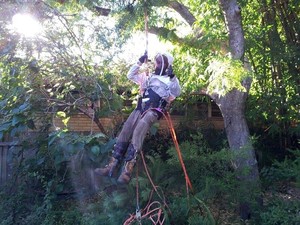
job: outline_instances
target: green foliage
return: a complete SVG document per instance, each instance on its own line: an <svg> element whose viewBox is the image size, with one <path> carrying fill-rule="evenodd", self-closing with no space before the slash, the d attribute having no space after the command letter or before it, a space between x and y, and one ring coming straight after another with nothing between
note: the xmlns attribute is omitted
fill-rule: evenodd
<svg viewBox="0 0 300 225"><path fill-rule="evenodd" d="M45 141L45 137L39 139L35 139L36 143L24 142L24 149L15 149L13 160L17 169L14 174L13 179L9 182L7 187L0 193L2 201L0 205L1 210L0 217L3 224L81 224L82 215L79 213L76 201L73 200L74 208L67 207L65 200L62 201L59 196L64 193L71 194L74 190L79 195L87 196L94 192L94 184L90 176L89 171L94 168L112 147L114 140L107 140L103 134L85 135L72 134L60 131L52 133L49 137L49 142ZM115 195L114 200L116 207L121 207L124 203L122 196ZM99 151L95 152L94 147L99 146ZM14 180L18 180L17 185L15 184ZM19 159L23 154L24 158Z"/></svg>
<svg viewBox="0 0 300 225"><path fill-rule="evenodd" d="M269 185L272 184L277 183L279 184L283 182L295 182L298 187L300 187L300 176L299 172L300 168L300 151L298 150L293 150L295 151L290 151L291 155L291 156L287 157L286 156L284 160L278 161L276 160L272 165L271 167L264 167L261 172L264 181L266 186L269 187L273 187Z"/></svg>
<svg viewBox="0 0 300 225"><path fill-rule="evenodd" d="M223 194L224 194L234 187L234 173L230 165L231 165L230 161L232 156L228 150L224 149L220 151L215 151L211 149L208 145L206 141L201 133L197 133L196 135L191 135L191 139L187 142L183 142L181 145L181 151L188 171L193 183L200 189L202 194L202 198L206 197L209 198ZM168 152L172 157L168 161L172 169L177 170L179 176L180 174L182 178L181 168L178 162L177 154L175 149L171 148Z"/></svg>
<svg viewBox="0 0 300 225"><path fill-rule="evenodd" d="M241 91L246 92L246 90L242 83L243 80L250 77L250 74L243 66L241 62L242 61L230 59L229 57L225 57L221 58L219 57L210 61L209 65L206 70L205 73L208 78L208 82L207 89L210 94L216 93L221 96L223 96L231 90L236 89Z"/></svg>
<svg viewBox="0 0 300 225"><path fill-rule="evenodd" d="M49 135L49 142L39 141L39 150L33 159L26 159L18 171L19 184L12 189L8 188L11 192L1 192L0 219L3 225L10 225L20 221L19 224L75 224L82 225L105 224L121 224L127 219L129 214L135 212L136 204L136 181L135 177L128 186L116 186L113 178L104 178L97 179L97 183L92 182L89 177L89 170L106 158L108 149L112 147L114 141L108 141L102 134L86 136L64 132L57 132ZM169 209L164 208L167 217L166 224L176 221L176 224L217 224L224 221L223 215L225 208L227 213L235 209L241 189L237 184L235 174L230 165L232 156L227 149L212 149L200 131L194 132L189 131L188 141L183 141L180 146L188 174L191 179L195 193L187 196L183 173L175 149L171 147L167 152L167 160L162 160L160 153L164 148L165 139L161 139L158 145L162 150L154 151L146 157L147 166L154 182L158 187L158 194L154 193L151 201L166 199ZM287 217L287 212L297 215L298 203L279 199L268 203L258 215L257 224L271 224L277 222L283 224L297 224L297 217ZM273 179L269 173L262 173L263 177L268 176L274 186L277 180L295 181L299 167L297 150L295 156L282 163L275 162L273 172ZM149 199L152 187L141 164L139 166L139 199L141 208L145 207ZM65 171L65 163L71 160L75 163L70 173ZM77 195L66 195L62 198L60 194L67 190L75 190ZM234 216L225 220L234 223ZM98 186L97 190L93 190L94 185ZM143 224L148 224L148 220L144 220ZM168 210L173 214L167 216ZM43 194L37 196L35 192ZM95 146L99 147L95 151Z"/></svg>
<svg viewBox="0 0 300 225"><path fill-rule="evenodd" d="M299 20L299 13L296 15L299 10L299 2L294 0L289 2L282 8L276 3L271 1L255 2L251 1L251 5L244 1L243 20L247 45L246 53L251 63L254 74L250 97L248 101L247 114L249 121L254 128L263 127L268 129L261 133L261 140L266 139L272 139L274 147L268 143L267 152L270 152L270 146L273 154L278 150L283 151L288 148L297 148L297 144L295 141L299 135L299 95L299 89L298 84L299 68L297 69L299 62L299 47L294 37L296 30L300 27ZM282 17L284 11L288 17Z"/></svg>
<svg viewBox="0 0 300 225"><path fill-rule="evenodd" d="M300 165L299 161L300 157L299 150L293 150L295 151L290 151L291 155L283 160L279 161L275 161L270 167L264 167L261 171L262 183L266 190L266 205L263 211L259 214L260 224L297 224L300 222L299 211L299 204L297 192L300 186L299 179L299 173Z"/></svg>
<svg viewBox="0 0 300 225"><path fill-rule="evenodd" d="M120 75L118 69L112 74L113 58L116 53L121 51L116 47L119 43L112 27L105 25L107 21L103 18L95 17L92 13L81 7L75 7L75 1L70 4L57 4L57 1L46 4L41 3L40 13L37 17L43 25L45 32L38 37L28 38L7 27L3 26L1 30L8 37L13 37L14 48L4 54L0 62L0 70L1 74L0 85L1 92L0 99L1 111L0 117L2 125L0 135L1 139L6 133L12 137L18 135L28 129L38 129L44 131L48 130L53 122L51 116L57 112L64 117L64 124L67 124L69 115L75 111L87 111L92 105L96 117L110 114L120 109L121 100L116 93L118 88L116 84ZM74 16L65 17L64 12L70 12L72 8ZM11 4L7 8L13 8L17 5ZM52 8L51 4L57 7L62 11ZM32 6L29 2L28 9Z"/></svg>
<svg viewBox="0 0 300 225"><path fill-rule="evenodd" d="M97 1L97 5L110 6L116 19L116 29L107 25L110 17L96 17L84 7L95 10L95 1L52 1L35 4L1 4L0 77L0 139L7 134L13 138L18 137L23 148L13 150L15 169L12 184L0 192L0 224L122 224L127 216L135 211L135 178L127 188L115 187L115 178L105 178L98 180L92 175L92 169L103 164L115 141L101 134L93 135L72 134L63 129L47 135L54 115L60 116L66 126L72 112L90 107L92 103L98 106L93 110L97 117L117 112L120 108L119 91L123 94L130 89L123 76L127 71L126 65L114 65L114 57L126 39L137 29L144 30L144 9L148 10L150 27L163 27L168 29L159 34L160 38L172 41L175 46L174 53L175 57L174 70L183 85L182 100L193 101L189 94L208 86L209 91L218 91L221 96L234 88L242 90L241 80L249 76L240 63L225 57L216 57L228 50L222 45L227 38L227 33L219 5L212 0L201 2L194 0L183 1L195 16L196 20L189 34L181 37L178 33L186 24L174 11L165 5L170 1ZM255 76L247 110L249 119L262 127L268 127L267 134L279 137L281 149L286 148L282 143L292 144L289 138L299 135L299 100L298 81L299 47L293 38L299 27L298 13L299 7L294 0L280 7L271 1L241 2L247 46L247 56L252 63ZM167 198L173 217L168 217L166 223L174 220L178 224L213 224L214 220L222 224L223 220L216 215L222 215L224 207L228 211L235 209L237 200L249 187L239 187L230 164L232 156L226 148L210 145L214 140L207 141L201 132L193 134L183 129L181 148L187 170L200 202L186 196L184 176L174 148L170 148L170 137L153 135L157 142L144 147L148 154L147 161L155 183L159 185L160 194ZM261 224L295 224L299 222L299 203L276 198L265 206L260 215ZM299 187L299 151L295 151L293 157L275 162L271 168L263 168L262 173L266 187L273 184L275 190L281 182L295 182ZM28 39L15 32L11 33L6 26L15 12L27 8L40 20L48 31L39 37ZM139 176L141 205L147 204L152 187L144 172ZM39 137L26 136L27 129L39 131ZM74 191L76 196L67 200L60 194L71 195ZM153 200L161 200L157 195ZM271 145L265 145L268 151ZM294 17L293 21L285 21Z"/></svg>
<svg viewBox="0 0 300 225"><path fill-rule="evenodd" d="M300 205L299 201L295 200L286 201L278 198L275 198L269 202L266 208L266 210L261 213L261 224L266 225L282 224L283 225L296 225L300 223L300 219L299 212Z"/></svg>

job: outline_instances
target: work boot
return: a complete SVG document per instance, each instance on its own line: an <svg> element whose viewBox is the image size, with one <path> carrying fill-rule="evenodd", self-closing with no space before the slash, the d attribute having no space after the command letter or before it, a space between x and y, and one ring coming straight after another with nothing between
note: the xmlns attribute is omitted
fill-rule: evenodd
<svg viewBox="0 0 300 225"><path fill-rule="evenodd" d="M124 184L128 184L130 182L132 173L136 162L136 159L133 159L131 160L127 162L126 162L120 175L117 181L119 183Z"/></svg>
<svg viewBox="0 0 300 225"><path fill-rule="evenodd" d="M97 168L94 170L97 175L104 176L109 176L111 177L114 171L114 170L118 164L119 160L113 157L111 157L109 162L108 165L107 165L103 168Z"/></svg>

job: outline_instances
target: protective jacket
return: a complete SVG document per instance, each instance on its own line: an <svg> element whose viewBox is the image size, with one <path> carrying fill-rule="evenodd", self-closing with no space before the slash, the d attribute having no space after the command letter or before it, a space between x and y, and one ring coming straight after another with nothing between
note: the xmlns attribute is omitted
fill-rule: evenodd
<svg viewBox="0 0 300 225"><path fill-rule="evenodd" d="M146 73L139 73L140 66L138 64L134 64L130 69L127 75L127 78L132 81L139 85L140 89L140 93L142 97L148 89L150 89L156 93L157 95L168 103L171 103L174 99L180 95L181 89L179 82L176 76L172 78L171 78L167 75L161 75L151 74L147 75Z"/></svg>

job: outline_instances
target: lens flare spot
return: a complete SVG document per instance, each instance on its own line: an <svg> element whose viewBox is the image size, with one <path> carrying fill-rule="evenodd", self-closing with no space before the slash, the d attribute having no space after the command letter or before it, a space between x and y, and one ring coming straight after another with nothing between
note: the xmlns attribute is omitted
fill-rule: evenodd
<svg viewBox="0 0 300 225"><path fill-rule="evenodd" d="M33 37L40 33L42 31L42 27L40 23L33 17L29 14L23 14L17 13L19 14L15 14L12 19L12 24L15 31L25 36L26 37Z"/></svg>

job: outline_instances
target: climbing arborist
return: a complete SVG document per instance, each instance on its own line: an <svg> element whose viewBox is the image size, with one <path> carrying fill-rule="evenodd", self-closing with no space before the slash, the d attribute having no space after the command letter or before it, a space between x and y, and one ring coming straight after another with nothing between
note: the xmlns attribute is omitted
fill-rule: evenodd
<svg viewBox="0 0 300 225"><path fill-rule="evenodd" d="M151 74L146 72L140 73L139 71L142 64L148 62L148 56L146 51L145 54L139 58L138 62L131 67L127 75L128 79L139 85L140 89L140 95L137 106L127 119L118 137L109 162L104 168L99 168L95 169L95 173L102 176L112 176L114 170L118 164L124 161L124 166L120 175L117 181L120 183L129 183L133 169L135 165L137 155L141 149L145 137L150 127L161 118L162 113L166 106L170 104L174 99L180 95L181 88L179 82L172 69L173 56L168 53L160 53L156 55L154 60L155 68Z"/></svg>

